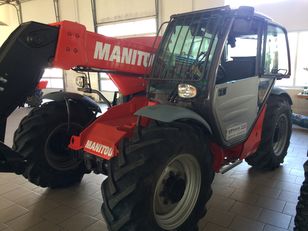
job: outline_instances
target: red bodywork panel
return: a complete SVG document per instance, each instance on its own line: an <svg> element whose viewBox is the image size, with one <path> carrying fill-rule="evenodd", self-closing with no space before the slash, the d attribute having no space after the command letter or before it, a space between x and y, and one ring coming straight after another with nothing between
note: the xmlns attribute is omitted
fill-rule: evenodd
<svg viewBox="0 0 308 231"><path fill-rule="evenodd" d="M42 89L46 89L47 85L48 85L48 81L46 79L45 81L41 81L38 83L36 88L42 90Z"/></svg>
<svg viewBox="0 0 308 231"><path fill-rule="evenodd" d="M146 90L147 81L140 77L150 72L155 52L161 39L159 37L154 45L155 37L149 37L122 39L113 38L86 31L86 28L82 25L77 23L66 21L53 24L53 26L59 27L59 37L56 52L53 63L53 67L58 67L64 69L70 69L74 67L81 67L106 71L111 79L119 89L123 95L128 95ZM99 117L78 136L73 136L69 147L74 150L78 150L82 149L87 152L108 160L118 155L118 144L124 138L132 137L135 128L138 122L138 118L133 114L140 108L153 104L144 96L138 96L126 103L111 108L105 113ZM218 172L224 163L245 158L256 151L261 141L262 126L266 109L264 107L251 133L245 142L229 149L224 149L214 143L209 144L214 157L214 170ZM150 119L141 118L141 126L146 126Z"/></svg>
<svg viewBox="0 0 308 231"><path fill-rule="evenodd" d="M73 136L69 147L75 150L83 149L87 152L108 160L120 153L117 147L120 141L124 138L128 138L132 137L135 128L137 124L137 117L133 115L137 110L145 106L156 104L151 102L145 97L134 97L131 101L111 108L104 114L97 119L78 136ZM230 162L239 159L244 159L248 156L256 152L259 146L261 141L262 127L266 109L266 107L264 107L261 112L250 135L245 142L228 149L224 149L215 143L210 143L210 149L214 157L213 168L217 173L225 162ZM150 120L146 118L142 118L141 122L141 126L146 126Z"/></svg>
<svg viewBox="0 0 308 231"><path fill-rule="evenodd" d="M108 160L113 157L118 155L119 151L117 147L119 142L124 138L131 137L136 126L138 118L134 114L137 110L145 106L151 105L146 96L137 96L128 102L111 108L106 112L95 120L92 124L82 131L80 135L72 137L71 142L69 146L71 149L78 150L82 149L87 152ZM141 122L140 126L146 126L149 120L144 118Z"/></svg>
<svg viewBox="0 0 308 231"><path fill-rule="evenodd" d="M58 42L53 64L55 66L66 70L78 66L95 68L103 70L143 75L144 74L149 73L151 64L150 55L155 53L156 49L152 46L154 46L155 37L147 37L130 39L118 39L97 34L93 32L86 31L86 27L80 24L68 21L63 21L51 25L59 26L59 33Z"/></svg>
<svg viewBox="0 0 308 231"><path fill-rule="evenodd" d="M225 149L221 147L215 143L210 143L210 148L212 153L214 157L213 169L218 173L220 169L224 163L225 162L230 162L239 159L243 160L244 159L250 155L256 152L259 146L261 141L262 129L264 119L266 110L266 106L264 106L259 116L251 133L248 137L246 141L231 148L227 149Z"/></svg>
<svg viewBox="0 0 308 231"><path fill-rule="evenodd" d="M63 21L51 25L59 27L59 33L58 42L54 59L53 66L67 70L79 66L108 72L111 79L119 89L119 90L123 95L127 95L146 90L146 81L141 78L135 78L149 73L151 68L155 53L160 41L161 37L140 37L119 39L105 36L95 33L87 31L86 30L85 26L74 22L67 21Z"/></svg>
<svg viewBox="0 0 308 231"><path fill-rule="evenodd" d="M108 75L113 82L117 87L121 93L121 94L125 96L130 95L134 93L141 92L146 90L147 82L144 78L133 77L129 77L124 75L116 74L108 74Z"/></svg>

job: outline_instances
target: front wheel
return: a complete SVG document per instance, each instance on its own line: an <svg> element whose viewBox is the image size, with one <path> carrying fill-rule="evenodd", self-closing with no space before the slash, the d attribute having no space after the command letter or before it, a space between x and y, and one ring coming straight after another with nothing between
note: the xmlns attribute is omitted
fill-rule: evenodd
<svg viewBox="0 0 308 231"><path fill-rule="evenodd" d="M102 212L111 231L120 231L125 230L134 231L145 230L149 231L164 230L197 230L197 223L205 214L205 205L212 193L211 184L213 180L214 174L212 167L212 159L207 146L206 137L199 131L191 127L180 124L170 124L156 127L146 128L140 141L126 147L125 164L123 164L123 158L119 157L109 162L110 173L108 177L102 184L102 190L104 201L102 208Z"/></svg>
<svg viewBox="0 0 308 231"><path fill-rule="evenodd" d="M288 148L290 143L290 138L292 129L291 114L291 107L288 101L284 97L280 96L270 96L268 100L266 112L263 124L261 142L257 152L250 156L246 158L247 163L252 166L256 168L263 169L274 169L280 166L284 159L287 153Z"/></svg>

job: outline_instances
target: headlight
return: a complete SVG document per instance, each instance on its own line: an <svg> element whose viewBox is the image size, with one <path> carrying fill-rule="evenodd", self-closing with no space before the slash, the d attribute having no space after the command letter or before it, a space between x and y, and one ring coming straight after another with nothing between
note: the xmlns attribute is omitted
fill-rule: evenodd
<svg viewBox="0 0 308 231"><path fill-rule="evenodd" d="M85 85L85 77L83 76L77 76L75 80L77 86L81 88L83 88Z"/></svg>
<svg viewBox="0 0 308 231"><path fill-rule="evenodd" d="M197 91L196 87L192 86L194 85L186 84L179 84L178 87L178 95L182 98L192 98L196 96L197 95Z"/></svg>

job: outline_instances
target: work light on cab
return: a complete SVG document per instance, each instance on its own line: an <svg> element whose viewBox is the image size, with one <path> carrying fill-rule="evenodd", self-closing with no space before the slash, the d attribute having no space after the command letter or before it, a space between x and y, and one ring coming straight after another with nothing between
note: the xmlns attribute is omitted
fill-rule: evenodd
<svg viewBox="0 0 308 231"><path fill-rule="evenodd" d="M197 91L196 87L192 86L194 85L186 84L179 84L178 87L178 95L182 98L192 98L196 96L197 95Z"/></svg>

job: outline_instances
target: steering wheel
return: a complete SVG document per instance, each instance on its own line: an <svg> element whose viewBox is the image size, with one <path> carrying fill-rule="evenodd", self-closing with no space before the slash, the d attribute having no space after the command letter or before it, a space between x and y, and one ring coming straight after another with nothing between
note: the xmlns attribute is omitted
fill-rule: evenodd
<svg viewBox="0 0 308 231"><path fill-rule="evenodd" d="M200 77L202 73L200 72L202 72L201 67L202 63L204 62L207 55L207 52L200 52L192 64L190 70L192 76L197 78L201 78Z"/></svg>
<svg viewBox="0 0 308 231"><path fill-rule="evenodd" d="M200 52L196 58L193 64L194 65L200 66L202 63L203 62L204 62L207 55L207 52Z"/></svg>

